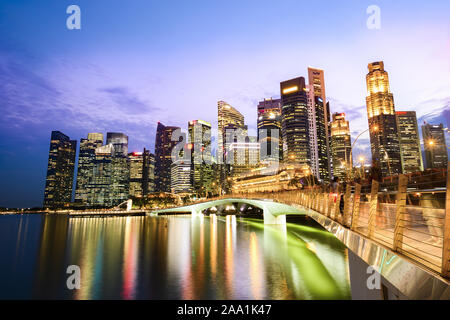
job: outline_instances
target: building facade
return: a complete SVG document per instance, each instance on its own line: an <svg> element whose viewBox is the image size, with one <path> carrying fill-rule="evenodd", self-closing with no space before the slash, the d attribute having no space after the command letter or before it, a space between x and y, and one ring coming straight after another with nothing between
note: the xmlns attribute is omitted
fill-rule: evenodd
<svg viewBox="0 0 450 320"><path fill-rule="evenodd" d="M310 155L309 128L308 109L305 81L304 77L300 77L289 80L280 83L280 87L282 103L281 112L281 117L283 149L283 158L285 162L295 163L307 166L311 166Z"/></svg>
<svg viewBox="0 0 450 320"><path fill-rule="evenodd" d="M181 129L179 127L171 126L166 126L159 122L158 123L155 141L155 192L170 192L171 188L171 170L172 158L171 156L173 148L177 145L179 141L172 141L172 134L176 131Z"/></svg>
<svg viewBox="0 0 450 320"><path fill-rule="evenodd" d="M77 176L75 198L75 202L85 204L88 202L88 193L89 195L88 186L93 178L94 168L94 164L96 155L95 150L103 145L103 133L88 133L87 139L80 139Z"/></svg>
<svg viewBox="0 0 450 320"><path fill-rule="evenodd" d="M426 164L426 168L446 168L448 164L448 150L445 139L445 133L444 129L443 124L435 125L425 123L422 126L422 135L425 152Z"/></svg>
<svg viewBox="0 0 450 320"><path fill-rule="evenodd" d="M381 167L382 175L387 176L398 174L402 172L400 149L393 95L390 90L388 74L384 68L384 63L381 61L368 64L369 72L366 77L367 93L366 101L368 117L370 136L372 159L378 161Z"/></svg>
<svg viewBox="0 0 450 320"><path fill-rule="evenodd" d="M212 192L212 165L211 142L211 123L201 120L193 120L188 122L189 146L191 154L191 184L194 192L201 194L207 194Z"/></svg>
<svg viewBox="0 0 450 320"><path fill-rule="evenodd" d="M350 136L349 122L345 118L345 113L334 113L332 117L331 127L331 147L333 166L333 176L339 178L343 181L347 180L352 171L353 163L352 165L351 134Z"/></svg>
<svg viewBox="0 0 450 320"><path fill-rule="evenodd" d="M77 140L72 140L66 135L59 131L52 131L51 136L49 155L44 196L44 207L49 208L58 208L70 204L72 195L72 188L74 173Z"/></svg>
<svg viewBox="0 0 450 320"><path fill-rule="evenodd" d="M257 138L260 145L260 161L263 162L273 162L271 161L279 162L283 160L281 134L281 99L271 99L265 99L258 104L257 109L257 123L258 133Z"/></svg>
<svg viewBox="0 0 450 320"><path fill-rule="evenodd" d="M420 171L423 171L423 164L417 120L416 113L415 111L397 111L396 114L397 126L399 138L401 161L403 173L408 173Z"/></svg>
<svg viewBox="0 0 450 320"><path fill-rule="evenodd" d="M154 155L144 148L144 152L133 152L128 155L130 169L129 170L130 174L129 183L129 195L135 197L141 197L146 196L150 193L154 192Z"/></svg>
<svg viewBox="0 0 450 320"><path fill-rule="evenodd" d="M316 177L321 181L329 181L331 174L331 163L330 141L331 137L330 132L330 121L331 123L329 104L326 98L324 74L324 70L308 67L308 87L309 95L313 94L313 96L308 99L310 109L314 109L314 115L310 115L310 120L314 121L315 132L313 144L314 152L311 149L311 168L317 167Z"/></svg>

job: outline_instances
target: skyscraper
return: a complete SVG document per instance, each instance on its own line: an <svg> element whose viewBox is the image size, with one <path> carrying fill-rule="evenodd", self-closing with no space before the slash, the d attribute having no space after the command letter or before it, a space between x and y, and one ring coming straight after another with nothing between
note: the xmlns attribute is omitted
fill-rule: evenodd
<svg viewBox="0 0 450 320"><path fill-rule="evenodd" d="M317 158L318 175L318 179L325 181L329 181L331 174L331 163L330 141L331 137L330 130L330 121L331 123L329 103L327 100L325 89L324 71L320 69L308 67L308 76L309 88L313 90L314 96L312 107L315 109L315 117L314 117L316 132L316 142Z"/></svg>
<svg viewBox="0 0 450 320"><path fill-rule="evenodd" d="M282 118L281 122L282 126L283 156L284 161L286 161L308 166L311 166L310 157L309 132L308 109L305 81L304 77L300 77L289 80L280 83L280 87L282 103L282 108L281 112Z"/></svg>
<svg viewBox="0 0 450 320"><path fill-rule="evenodd" d="M128 153L128 136L122 133L108 132L107 135L107 139L106 144L112 144L114 149L115 156L117 156L126 157Z"/></svg>
<svg viewBox="0 0 450 320"><path fill-rule="evenodd" d="M155 192L170 192L171 178L170 180L171 172L171 168L172 160L171 155L173 148L177 145L179 141L172 141L172 136L173 132L181 129L178 127L170 126L166 126L159 122L158 123L155 142Z"/></svg>
<svg viewBox="0 0 450 320"><path fill-rule="evenodd" d="M211 143L211 123L201 120L193 120L188 122L188 127L191 156L191 184L193 188L193 191L201 194L211 192L212 190L212 166Z"/></svg>
<svg viewBox="0 0 450 320"><path fill-rule="evenodd" d="M112 145L113 149L113 156L111 162L112 167L111 178L111 189L110 196L112 200L112 204L116 205L128 199L129 193L129 178L128 149L128 136L122 133L117 133L107 132L107 145Z"/></svg>
<svg viewBox="0 0 450 320"><path fill-rule="evenodd" d="M71 202L73 178L74 178L74 170L77 140L72 140L60 131L52 131L51 137L47 172L44 199L44 207L51 207L55 208L67 205Z"/></svg>
<svg viewBox="0 0 450 320"><path fill-rule="evenodd" d="M107 145L101 146L95 149L95 157L93 161L93 172L86 189L87 195L86 200L86 204L91 207L98 207L113 206L112 187L112 183L113 167L112 163L114 155L114 148L112 144Z"/></svg>
<svg viewBox="0 0 450 320"><path fill-rule="evenodd" d="M261 156L260 160L263 162L270 161L274 161L278 162L282 160L281 124L281 99L274 99L270 98L259 102L257 109L257 126L258 130L257 141L259 141L261 152Z"/></svg>
<svg viewBox="0 0 450 320"><path fill-rule="evenodd" d="M230 105L224 101L218 101L218 141L217 160L219 164L224 163L224 159L225 153L224 143L226 135L225 127L231 125L235 128L244 128L244 116L238 111Z"/></svg>
<svg viewBox="0 0 450 320"><path fill-rule="evenodd" d="M345 113L334 113L332 117L331 128L331 147L333 166L333 173L334 177L338 177L342 180L347 180L347 174L352 171L351 138L350 134L349 123L345 118Z"/></svg>
<svg viewBox="0 0 450 320"><path fill-rule="evenodd" d="M446 168L448 164L448 156L444 130L443 124L435 125L425 123L422 126L422 135L425 152L426 162L426 168Z"/></svg>
<svg viewBox="0 0 450 320"><path fill-rule="evenodd" d="M145 196L154 191L154 155L144 148L144 152L133 152L128 154L130 170L129 194L130 196L139 197Z"/></svg>
<svg viewBox="0 0 450 320"><path fill-rule="evenodd" d="M379 161L383 176L393 175L402 173L399 141L397 127L395 112L393 95L390 90L388 74L384 69L384 63L381 61L368 64L369 72L366 77L367 90L368 90L366 99L372 156L373 160Z"/></svg>
<svg viewBox="0 0 450 320"><path fill-rule="evenodd" d="M191 193L193 190L191 182L191 165L190 161L187 161L183 159L179 159L171 164L171 193Z"/></svg>
<svg viewBox="0 0 450 320"><path fill-rule="evenodd" d="M415 111L397 111L396 114L397 126L399 137L400 150L402 169L403 173L408 173L412 172L423 171L423 164L417 120Z"/></svg>
<svg viewBox="0 0 450 320"><path fill-rule="evenodd" d="M103 133L88 133L87 139L81 139L79 148L78 165L76 187L75 198L75 202L87 204L88 194L88 186L91 181L93 177L94 171L94 161L96 156L95 151L97 148L103 145Z"/></svg>

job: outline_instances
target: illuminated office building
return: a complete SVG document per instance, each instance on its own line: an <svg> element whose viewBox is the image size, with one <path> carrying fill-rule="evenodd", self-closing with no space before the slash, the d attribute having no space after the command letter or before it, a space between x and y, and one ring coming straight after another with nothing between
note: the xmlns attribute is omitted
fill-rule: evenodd
<svg viewBox="0 0 450 320"><path fill-rule="evenodd" d="M332 117L331 127L331 147L333 166L333 176L338 177L342 180L347 180L347 176L352 172L352 170L351 139L349 126L349 122L345 118L345 113L334 113Z"/></svg>
<svg viewBox="0 0 450 320"><path fill-rule="evenodd" d="M280 87L282 103L281 114L282 135L283 147L283 159L288 162L295 163L307 166L311 166L310 155L309 132L308 107L305 80L302 76L289 80L280 83Z"/></svg>
<svg viewBox="0 0 450 320"><path fill-rule="evenodd" d="M400 150L393 95L390 90L388 74L384 69L384 63L381 61L368 64L369 72L366 77L367 91L366 101L369 125L372 159L379 161L383 176L395 175L402 172Z"/></svg>
<svg viewBox="0 0 450 320"><path fill-rule="evenodd" d="M313 149L311 151L311 168L318 179L322 181L329 181L331 173L330 130L330 121L331 123L329 104L326 98L325 87L324 70L308 67L308 77L309 85L307 86L309 107L310 116L309 117L310 122L309 127L313 126L315 131L313 135L310 133L310 139L313 139L312 144ZM312 120L315 124L310 124Z"/></svg>
<svg viewBox="0 0 450 320"><path fill-rule="evenodd" d="M399 138L401 161L403 173L408 173L420 171L423 171L423 165L419 134L416 113L415 111L397 111L396 114L397 126Z"/></svg>
<svg viewBox="0 0 450 320"><path fill-rule="evenodd" d="M435 125L425 123L422 126L422 135L425 152L426 162L426 168L447 168L448 162L448 150L445 139L445 133L444 129L443 124Z"/></svg>
<svg viewBox="0 0 450 320"><path fill-rule="evenodd" d="M107 139L106 144L112 144L114 149L114 155L118 157L126 157L128 153L128 136L122 133L108 132L107 135Z"/></svg>
<svg viewBox="0 0 450 320"><path fill-rule="evenodd" d="M44 196L44 207L50 207L55 208L62 207L69 204L71 201L75 162L77 140L72 140L60 131L52 131L50 145L46 181Z"/></svg>
<svg viewBox="0 0 450 320"><path fill-rule="evenodd" d="M173 149L179 141L172 141L172 135L176 130L180 130L180 127L170 126L166 126L159 122L158 123L155 141L155 192L170 192L171 186L171 167L172 161L171 154Z"/></svg>
<svg viewBox="0 0 450 320"><path fill-rule="evenodd" d="M114 155L114 148L112 144L101 146L95 149L95 157L93 161L93 170L92 175L86 188L86 205L92 207L106 207L114 205L112 190L112 181L113 167L112 162Z"/></svg>
<svg viewBox="0 0 450 320"><path fill-rule="evenodd" d="M75 198L75 202L80 203L87 204L88 198L88 186L91 181L93 177L94 171L94 163L96 155L95 150L103 145L103 133L88 133L87 139L81 139L79 149L78 165L76 187Z"/></svg>
<svg viewBox="0 0 450 320"><path fill-rule="evenodd" d="M137 152L129 153L128 157L129 159L129 168L130 175L129 188L129 195L135 197L140 197L145 196L154 191L154 155L144 148L144 152Z"/></svg>
<svg viewBox="0 0 450 320"><path fill-rule="evenodd" d="M224 101L218 101L218 139L217 162L220 164L224 163L225 151L224 144L226 133L226 127L231 126L234 128L244 128L244 116L238 111L230 105Z"/></svg>
<svg viewBox="0 0 450 320"><path fill-rule="evenodd" d="M208 193L212 192L212 166L211 143L211 124L202 120L193 120L188 122L189 144L191 155L191 182L194 192L201 193Z"/></svg>
<svg viewBox="0 0 450 320"><path fill-rule="evenodd" d="M258 166L259 162L260 150L260 145L257 140L257 137L253 136L246 136L243 140L237 138L232 142L231 142L227 148L227 154L228 160L231 166L231 175L234 176L241 173L249 170Z"/></svg>
<svg viewBox="0 0 450 320"><path fill-rule="evenodd" d="M271 99L265 99L258 104L257 109L257 122L258 134L257 138L259 142L261 155L260 158L261 162L274 161L278 162L282 160L281 124L281 99Z"/></svg>
<svg viewBox="0 0 450 320"><path fill-rule="evenodd" d="M171 164L171 185L170 183L172 193L190 193L193 191L191 181L191 165L190 161L186 161L183 159L179 159Z"/></svg>
<svg viewBox="0 0 450 320"><path fill-rule="evenodd" d="M115 205L120 203L128 199L129 193L129 168L127 156L128 154L128 136L122 133L114 133L108 132L106 144L108 145L112 145L113 149L113 154L111 162L112 167L111 178L111 189L110 196L113 204Z"/></svg>

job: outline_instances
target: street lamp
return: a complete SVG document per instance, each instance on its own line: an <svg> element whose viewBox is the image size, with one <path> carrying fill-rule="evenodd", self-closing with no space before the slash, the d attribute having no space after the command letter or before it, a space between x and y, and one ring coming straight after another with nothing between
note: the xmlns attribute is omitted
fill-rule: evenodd
<svg viewBox="0 0 450 320"><path fill-rule="evenodd" d="M353 142L351 146L350 153L350 164L353 165L353 158L352 154L353 152L353 148L357 141L360 136L370 130L371 129L369 126L369 128L363 131L359 134L358 135ZM378 125L376 125L372 128L372 132L378 132L379 128ZM361 157L360 158L361 160Z"/></svg>

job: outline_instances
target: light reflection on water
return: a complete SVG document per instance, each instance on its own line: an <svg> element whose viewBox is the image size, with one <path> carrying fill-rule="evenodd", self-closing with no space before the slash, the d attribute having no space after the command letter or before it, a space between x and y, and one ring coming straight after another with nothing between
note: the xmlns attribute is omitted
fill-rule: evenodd
<svg viewBox="0 0 450 320"><path fill-rule="evenodd" d="M285 226L264 226L261 220L237 218L233 216L198 216L71 218L64 216L25 215L0 217L0 252L2 259L0 278L0 298L127 299L349 299L350 295L346 249L337 239L314 223L289 223ZM70 265L79 265L81 270L81 289L69 291L66 286L66 268Z"/></svg>

